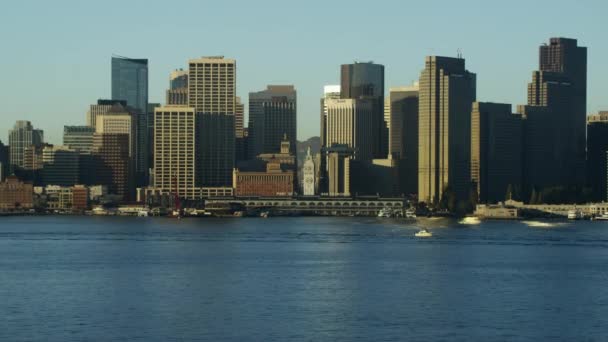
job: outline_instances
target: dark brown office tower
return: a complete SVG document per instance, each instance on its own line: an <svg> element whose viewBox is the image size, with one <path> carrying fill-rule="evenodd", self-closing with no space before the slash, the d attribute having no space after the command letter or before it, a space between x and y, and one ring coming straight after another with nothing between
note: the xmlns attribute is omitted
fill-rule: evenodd
<svg viewBox="0 0 608 342"><path fill-rule="evenodd" d="M553 139L545 144L546 153L552 155L551 165L526 165L526 169L539 170L549 167L555 175L551 177L531 174L529 179L524 180L528 189L552 186L583 185L585 180L586 128L587 48L577 46L577 40L564 38L551 38L549 45L540 46L539 71L534 71L532 81L528 87L528 106L537 107L546 107L546 111L550 112L549 119L546 123L545 129L555 130L551 133ZM534 133L526 128L526 140L534 140L537 138L529 135ZM537 159L527 158L532 163L540 163ZM529 149L527 143L524 150L526 153Z"/></svg>
<svg viewBox="0 0 608 342"><path fill-rule="evenodd" d="M269 85L266 90L249 93L249 149L250 159L256 158L259 154L268 153L276 153L280 151L280 145L286 135L290 142L291 150L292 154L296 155L297 135L297 94L293 85Z"/></svg>
<svg viewBox="0 0 608 342"><path fill-rule="evenodd" d="M608 147L608 111L604 111L594 115L590 115L587 120L587 184L593 191L593 201L606 201L608 189L606 169L608 161L607 157Z"/></svg>
<svg viewBox="0 0 608 342"><path fill-rule="evenodd" d="M355 99L370 98L374 100L374 118L372 127L368 127L373 131L373 157L379 159L386 158L388 154L388 137L386 133L386 128L384 120L384 66L370 62L356 62L353 64L345 64L341 66L341 93L340 95L342 99Z"/></svg>
<svg viewBox="0 0 608 342"><path fill-rule="evenodd" d="M418 191L418 133L419 89L417 84L411 87L399 87L390 89L387 101L386 114L389 125L389 153L392 158L399 160L400 182L401 190L406 194L416 194Z"/></svg>
<svg viewBox="0 0 608 342"><path fill-rule="evenodd" d="M518 196L522 183L522 138L523 128L521 115L513 114L511 104L490 103L474 102L471 117L471 178L476 184L480 203L496 203L505 200L509 191L514 199Z"/></svg>
<svg viewBox="0 0 608 342"><path fill-rule="evenodd" d="M457 199L462 200L468 199L471 189L470 166L471 114L472 104L476 98L476 75L465 70L465 60L461 58L455 58L435 56L428 56L425 62L425 68L421 74L419 84L419 109L418 190L418 196L420 201L428 203L439 203L447 189L454 193Z"/></svg>
<svg viewBox="0 0 608 342"><path fill-rule="evenodd" d="M125 201L129 201L133 199L134 190L133 185L132 159L129 155L129 134L94 133L93 151L92 154L95 159L95 168L96 178L99 185L107 185L110 193L120 196Z"/></svg>

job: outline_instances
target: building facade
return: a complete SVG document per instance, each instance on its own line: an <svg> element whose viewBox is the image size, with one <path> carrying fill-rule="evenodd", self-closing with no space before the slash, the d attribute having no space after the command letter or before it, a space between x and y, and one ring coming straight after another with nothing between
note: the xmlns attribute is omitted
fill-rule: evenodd
<svg viewBox="0 0 608 342"><path fill-rule="evenodd" d="M374 108L375 102L371 99L329 99L325 101L327 107L327 111L325 141L326 145L330 147L335 144L339 144L346 145L354 150L354 154L353 158L356 160L365 160L372 161L374 153L373 149L375 138L373 132L370 128L374 123Z"/></svg>
<svg viewBox="0 0 608 342"><path fill-rule="evenodd" d="M538 107L525 110L530 113L536 113L545 112L550 113L550 120L546 121L544 129L550 131L552 140L548 140L542 147L552 158L535 159L531 157L527 158L530 163L525 166L540 173L532 174L526 181L528 190L534 188L539 189L555 186L583 186L585 177L586 131L587 57L587 48L578 46L577 40L564 38L551 38L549 43L540 47L539 56L539 70L533 72L532 82L528 86L528 107ZM524 152L534 154L530 149L538 149L541 145L529 146L527 140L536 140L535 130L526 130L526 143ZM544 178L541 172L547 168L553 169L553 175ZM551 164L549 165L538 165L542 162Z"/></svg>
<svg viewBox="0 0 608 342"><path fill-rule="evenodd" d="M69 148L65 146L45 146L42 151L42 160L43 164L42 171L42 185L72 186L79 183L80 174L79 165L80 160L78 151Z"/></svg>
<svg viewBox="0 0 608 342"><path fill-rule="evenodd" d="M351 177L350 166L354 155L354 151L350 146L343 144L335 144L330 147L326 148L324 153L327 157L327 170L328 190L327 194L331 197L340 197L345 196L347 197L351 195Z"/></svg>
<svg viewBox="0 0 608 342"><path fill-rule="evenodd" d="M9 131L9 142L10 150L9 148L10 166L11 172L15 172L16 170L24 167L25 157L25 149L34 146L41 146L44 140L43 130L35 129L29 121L17 121L12 130Z"/></svg>
<svg viewBox="0 0 608 342"><path fill-rule="evenodd" d="M384 66L370 62L356 62L352 64L345 64L341 66L341 87L340 91L342 99L369 99L372 103L373 120L368 128L371 132L373 145L372 144L373 158L386 158L388 151L388 140L386 127L384 121Z"/></svg>
<svg viewBox="0 0 608 342"><path fill-rule="evenodd" d="M21 210L33 209L33 184L21 182L16 176L8 176L4 182L0 183L0 211Z"/></svg>
<svg viewBox="0 0 608 342"><path fill-rule="evenodd" d="M593 190L593 199L596 201L607 201L608 183L606 170L608 163L607 155L608 151L608 111L602 111L597 114L588 116L587 121L587 185Z"/></svg>
<svg viewBox="0 0 608 342"><path fill-rule="evenodd" d="M193 108L178 106L166 106L155 109L154 148L154 187L161 191L173 193L182 198L192 199L196 198L197 190L197 154L196 137L197 117Z"/></svg>
<svg viewBox="0 0 608 342"><path fill-rule="evenodd" d="M418 191L419 201L429 203L436 203L440 201L444 192L448 190L453 191L456 197L461 200L468 198L471 186L470 175L471 109L476 97L476 75L465 70L465 60L461 58L454 58L433 56L426 58L425 67L421 74L419 84L419 106Z"/></svg>
<svg viewBox="0 0 608 342"><path fill-rule="evenodd" d="M188 71L187 71L181 69L171 72L170 77L170 85L167 91L166 96L166 105L188 105Z"/></svg>
<svg viewBox="0 0 608 342"><path fill-rule="evenodd" d="M293 150L290 152L295 155L297 127L297 97L295 88L291 85L269 85L266 90L249 93L249 138L250 160L263 153L273 153L277 152L283 137L287 135L291 143Z"/></svg>
<svg viewBox="0 0 608 342"><path fill-rule="evenodd" d="M397 161L400 174L400 187L404 194L416 194L418 191L418 144L419 86L417 84L407 87L399 87L391 88L387 100L387 105L385 117L387 122L389 141L389 156Z"/></svg>
<svg viewBox="0 0 608 342"><path fill-rule="evenodd" d="M100 185L106 185L110 194L118 195L124 201L131 201L134 197L134 192L132 158L130 157L129 140L129 134L111 133L94 133L94 143L92 155L95 159L95 175L96 183Z"/></svg>
<svg viewBox="0 0 608 342"><path fill-rule="evenodd" d="M265 172L245 171L241 171L236 168L233 172L233 186L235 190L235 196L240 197L260 197L293 196L295 192L294 185L295 181L295 172L290 170L282 170L280 163L267 163Z"/></svg>
<svg viewBox="0 0 608 342"><path fill-rule="evenodd" d="M492 204L511 199L521 191L523 183L523 123L521 115L512 114L512 108L510 104L475 102L472 107L471 122L471 179L476 184L479 203Z"/></svg>
<svg viewBox="0 0 608 342"><path fill-rule="evenodd" d="M130 112L132 113L136 132L135 136L135 147L136 149L134 167L138 185L143 185L147 184L149 164L149 154L148 117L148 59L136 59L114 56L112 59L112 100L126 100L127 106L131 108Z"/></svg>
<svg viewBox="0 0 608 342"><path fill-rule="evenodd" d="M232 175L235 159L235 114L237 110L236 105L236 61L232 59L227 59L222 56L215 57L205 57L189 60L189 79L188 83L189 95L188 105L195 110L198 116L198 145L200 165L200 176L201 184L206 187L223 187L232 185Z"/></svg>
<svg viewBox="0 0 608 342"><path fill-rule="evenodd" d="M0 182L4 181L8 175L9 167L9 146L4 145L1 140L0 142Z"/></svg>
<svg viewBox="0 0 608 342"><path fill-rule="evenodd" d="M63 141L63 145L69 148L77 151L81 153L89 153L92 151L93 143L93 135L95 132L95 128L88 126L64 126Z"/></svg>
<svg viewBox="0 0 608 342"><path fill-rule="evenodd" d="M87 113L87 125L95 129L96 123L96 119L99 114L104 114L110 110L115 105L119 105L123 107L127 106L127 100L117 100L99 99L96 104L91 105Z"/></svg>

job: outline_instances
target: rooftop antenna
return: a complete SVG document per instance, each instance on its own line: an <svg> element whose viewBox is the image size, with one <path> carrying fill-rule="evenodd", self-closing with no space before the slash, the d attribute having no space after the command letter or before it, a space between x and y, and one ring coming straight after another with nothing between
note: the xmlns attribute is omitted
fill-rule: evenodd
<svg viewBox="0 0 608 342"><path fill-rule="evenodd" d="M457 51L457 58L462 59L463 57L462 51L461 48L458 48Z"/></svg>

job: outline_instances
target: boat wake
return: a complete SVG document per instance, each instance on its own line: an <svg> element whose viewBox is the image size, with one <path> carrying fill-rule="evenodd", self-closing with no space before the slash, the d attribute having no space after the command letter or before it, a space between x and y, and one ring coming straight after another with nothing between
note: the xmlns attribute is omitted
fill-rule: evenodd
<svg viewBox="0 0 608 342"><path fill-rule="evenodd" d="M530 227L535 228L553 228L561 226L563 223L548 222L538 221L524 221L521 223L523 223Z"/></svg>

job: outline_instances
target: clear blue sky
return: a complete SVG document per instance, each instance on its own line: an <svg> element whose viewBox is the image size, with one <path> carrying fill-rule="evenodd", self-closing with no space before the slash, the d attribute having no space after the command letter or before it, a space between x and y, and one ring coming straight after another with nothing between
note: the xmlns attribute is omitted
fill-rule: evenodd
<svg viewBox="0 0 608 342"><path fill-rule="evenodd" d="M553 36L578 38L580 44L589 48L588 73L588 112L608 108L608 19L608 3L604 0L524 0L500 1L478 0L444 1L328 1L324 0L292 1L137 1L127 0L86 1L44 1L20 0L4 4L0 16L0 139L6 141L8 130L17 119L31 120L36 127L44 129L47 142L61 143L63 125L84 124L87 107L99 98L110 98L110 56L116 54L150 60L150 102L163 102L169 73L174 68L185 67L188 59L206 55L222 55L237 59L237 93L246 101L248 92L263 89L266 84L294 84L298 91L298 139L305 139L319 133L319 101L323 85L339 83L339 64L371 60L386 66L386 87L409 84L418 78L426 55L456 56L458 48L462 50L469 70L477 74L478 100L522 104L526 102L526 86L538 62L538 46Z"/></svg>

